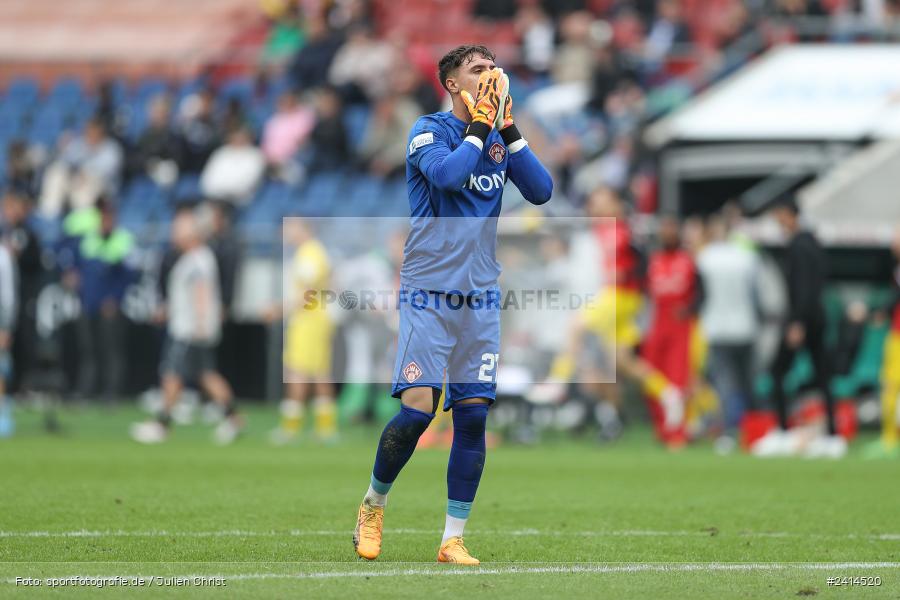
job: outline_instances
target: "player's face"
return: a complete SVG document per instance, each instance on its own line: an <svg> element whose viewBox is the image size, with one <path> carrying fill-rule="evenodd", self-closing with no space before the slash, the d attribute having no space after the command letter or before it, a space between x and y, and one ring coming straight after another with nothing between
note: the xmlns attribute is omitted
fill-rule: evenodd
<svg viewBox="0 0 900 600"><path fill-rule="evenodd" d="M708 242L716 241L725 239L727 236L727 230L726 217L722 216L722 217L717 216L710 219L705 228L704 240Z"/></svg>
<svg viewBox="0 0 900 600"><path fill-rule="evenodd" d="M795 216L791 210L783 207L779 207L773 210L773 216L785 233L792 231Z"/></svg>
<svg viewBox="0 0 900 600"><path fill-rule="evenodd" d="M188 248L195 235L195 230L196 224L192 215L183 214L176 216L172 224L172 241L174 246L180 250L184 250Z"/></svg>
<svg viewBox="0 0 900 600"><path fill-rule="evenodd" d="M306 225L296 218L290 218L292 219L287 219L283 227L283 238L285 245L292 246L299 246L310 238Z"/></svg>
<svg viewBox="0 0 900 600"><path fill-rule="evenodd" d="M469 92L474 98L477 92L478 80L482 72L495 68L494 61L474 54L470 59L458 68L453 77L447 78L447 84L451 93L458 93L463 90Z"/></svg>
<svg viewBox="0 0 900 600"><path fill-rule="evenodd" d="M589 216L603 218L615 218L621 216L621 202L617 195L611 189L601 189L593 192L588 199L587 212Z"/></svg>
<svg viewBox="0 0 900 600"><path fill-rule="evenodd" d="M4 218L7 222L14 221L16 220L16 211L13 205L15 201L10 198L4 198L2 205L2 214Z"/></svg>
<svg viewBox="0 0 900 600"><path fill-rule="evenodd" d="M25 215L25 210L24 203L19 199L13 196L6 197L2 204L2 213L5 221L9 223L13 223L17 224L23 220Z"/></svg>
<svg viewBox="0 0 900 600"><path fill-rule="evenodd" d="M102 213L101 218L101 230L104 234L108 235L113 229L115 224L114 216L112 212L107 210Z"/></svg>
<svg viewBox="0 0 900 600"><path fill-rule="evenodd" d="M84 135L87 142L92 145L98 144L102 141L104 136L103 129L98 125L94 123L89 123L85 129Z"/></svg>
<svg viewBox="0 0 900 600"><path fill-rule="evenodd" d="M674 249L680 246L680 225L675 219L665 219L661 224L659 234L660 241L663 247L667 249Z"/></svg>

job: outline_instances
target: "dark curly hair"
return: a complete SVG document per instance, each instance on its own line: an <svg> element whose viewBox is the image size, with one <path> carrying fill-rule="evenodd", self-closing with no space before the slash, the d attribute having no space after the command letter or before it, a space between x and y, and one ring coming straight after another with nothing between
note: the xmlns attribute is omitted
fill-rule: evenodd
<svg viewBox="0 0 900 600"><path fill-rule="evenodd" d="M439 62L438 67L438 74L441 85L446 89L446 80L452 71L467 63L475 57L478 56L491 60L495 60L495 55L486 47L482 45L460 45L443 56Z"/></svg>

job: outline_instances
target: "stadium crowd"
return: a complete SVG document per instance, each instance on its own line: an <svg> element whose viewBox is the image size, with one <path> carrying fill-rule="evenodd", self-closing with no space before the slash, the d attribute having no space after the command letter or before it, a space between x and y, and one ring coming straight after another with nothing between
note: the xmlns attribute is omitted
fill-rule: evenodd
<svg viewBox="0 0 900 600"><path fill-rule="evenodd" d="M60 81L45 98L29 79L11 83L3 97L3 245L10 257L0 256L0 273L14 263L18 273L16 303L4 299L2 347L12 348L13 386L41 361L36 303L43 284L53 276L80 298L78 379L71 387L84 396L121 394L123 333L121 304L138 271L131 262L135 246L166 244L165 227L152 229L152 222L168 223L177 211L201 207L214 215L215 231L208 242L218 260L218 277L226 313L233 294L240 234L248 235L260 221L272 228L286 215L400 214L405 206L403 179L408 134L416 118L444 106L426 31L418 29L445 9L408 10L407 27L391 26L407 6L351 0L327 3L275 1L261 3L270 25L256 66L234 78L215 71L186 82L143 81L131 94L120 80L103 81L91 92L83 82ZM523 0L483 0L460 4L488 47L496 42L499 63L508 71L520 126L555 175L555 211L570 215L597 214L619 220L656 210L655 160L642 141L643 126L771 44L800 39L890 39L900 8L898 1L785 0L750 2L723 0L707 11L691 0L542 2ZM682 324L706 311L705 321L713 386L725 407L724 431L734 434L751 396L747 358L755 328L750 275L733 282L734 271L752 273L753 253L737 253L732 215L722 213L701 224L696 253L681 250L694 239L673 220L663 221L657 234L665 257L646 251L648 275L676 269L692 287L673 300L635 274L639 263L610 266L630 271L622 287L655 303L671 301L672 320L660 326L632 368L647 394L684 407L695 383L687 365L663 365L670 353L651 350L676 345L688 356L695 327ZM817 356L822 352L821 340L809 340L820 314L797 317L807 336L794 330L778 369L786 372L792 351L808 342ZM626 228L612 231L613 245L622 261L634 247ZM693 434L667 430L657 414L663 438L676 447ZM573 368L560 361L549 378L565 381ZM160 296L167 295L166 266L160 269ZM801 261L822 261L814 251L801 254ZM343 200L327 199L322 188L338 192ZM729 312L742 309L741 328ZM818 382L829 397L822 366ZM788 419L781 409L778 423L786 428ZM828 428L835 433L832 408Z"/></svg>
<svg viewBox="0 0 900 600"><path fill-rule="evenodd" d="M116 200L134 179L145 176L179 200L202 196L221 198L241 207L252 201L262 182L275 178L300 188L317 174L337 171L388 178L403 174L405 136L417 116L439 110L443 97L428 36L413 26L453 8L466 11L464 22L497 48L499 62L511 76L511 89L534 146L554 170L559 189L576 209L599 182L625 191L642 213L654 211L653 159L641 142L641 130L648 120L668 110L771 44L802 39L886 39L893 35L897 2L779 1L774 3L721 0L713 10L699 10L691 0L624 2L570 0L565 2L499 1L424 3L401 10L381 1L291 2L285 0L261 3L270 22L256 66L232 78L213 68L205 75L181 83L147 78L131 93L120 79L100 82L92 92L80 81L60 80L45 98L28 78L11 82L2 106L9 120L2 128L4 184L30 195L42 216L55 219L65 207L81 208L103 191ZM826 24L816 29L808 21Z"/></svg>

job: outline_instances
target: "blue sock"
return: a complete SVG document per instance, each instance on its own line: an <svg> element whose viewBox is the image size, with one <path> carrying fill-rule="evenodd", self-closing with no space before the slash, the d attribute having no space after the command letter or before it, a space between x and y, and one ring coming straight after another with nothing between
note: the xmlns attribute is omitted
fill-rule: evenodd
<svg viewBox="0 0 900 600"><path fill-rule="evenodd" d="M412 455L419 439L430 423L434 415L401 404L401 409L385 427L382 433L378 446L372 476L372 488L380 494L386 494L400 472Z"/></svg>
<svg viewBox="0 0 900 600"><path fill-rule="evenodd" d="M468 518L472 503L475 497L484 466L486 450L485 439L485 430L488 408L486 404L456 405L453 410L454 435L447 470L448 504L447 514L457 519L464 519Z"/></svg>

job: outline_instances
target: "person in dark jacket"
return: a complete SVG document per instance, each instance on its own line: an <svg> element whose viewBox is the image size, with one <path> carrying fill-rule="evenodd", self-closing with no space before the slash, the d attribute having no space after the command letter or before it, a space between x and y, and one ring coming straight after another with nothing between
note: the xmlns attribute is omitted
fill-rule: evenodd
<svg viewBox="0 0 900 600"><path fill-rule="evenodd" d="M321 17L313 17L307 21L307 41L294 58L288 69L288 75L295 89L304 90L320 87L326 83L330 66L343 41L342 37L330 30L326 21Z"/></svg>
<svg viewBox="0 0 900 600"><path fill-rule="evenodd" d="M171 113L169 100L166 96L160 95L153 99L148 109L148 126L141 134L128 157L128 167L131 175L145 174L151 178L159 185L165 187L173 184L178 175L178 165L181 161L181 142L170 124Z"/></svg>
<svg viewBox="0 0 900 600"><path fill-rule="evenodd" d="M38 179L37 175L38 161L35 153L31 151L27 142L21 139L14 139L7 145L6 166L6 179L8 187L23 195L32 196L38 191Z"/></svg>
<svg viewBox="0 0 900 600"><path fill-rule="evenodd" d="M235 232L232 227L232 208L228 203L212 201L209 205L210 211L210 236L208 240L208 244L216 259L219 275L219 279L223 308L227 317L230 312L234 297L238 270L242 253L240 243Z"/></svg>
<svg viewBox="0 0 900 600"><path fill-rule="evenodd" d="M310 136L310 144L312 149L307 160L307 166L309 174L315 174L339 170L347 166L352 159L347 133L343 119L342 103L339 93L333 88L325 87L315 96L316 123Z"/></svg>
<svg viewBox="0 0 900 600"><path fill-rule="evenodd" d="M224 132L220 122L216 119L214 108L215 96L211 90L204 89L184 99L179 108L178 122L176 128L176 135L179 141L179 170L181 174L199 176L209 158L215 149L219 147L224 136Z"/></svg>
<svg viewBox="0 0 900 600"><path fill-rule="evenodd" d="M836 434L834 400L830 388L832 369L825 342L826 321L823 298L827 277L827 260L825 252L813 233L803 228L798 204L791 198L779 202L771 212L788 238L784 262L784 274L787 287L788 313L779 349L771 369L773 384L773 399L778 415L779 429L768 434L753 447L754 453L765 456L801 453L812 456L842 457L846 452L846 441ZM784 380L798 352L805 349L809 352L815 371L815 382L825 401L827 416L827 435L821 438L809 439L787 434L788 424L788 399L784 390Z"/></svg>
<svg viewBox="0 0 900 600"><path fill-rule="evenodd" d="M207 243L215 257L217 265L223 317L222 331L217 350L217 361L220 371L224 373L235 373L240 370L242 354L238 338L238 326L232 311L235 298L238 275L242 254L242 248L232 224L232 207L226 203L213 201L208 203L210 210L210 233Z"/></svg>
<svg viewBox="0 0 900 600"><path fill-rule="evenodd" d="M19 388L24 378L32 367L37 344L36 309L37 299L44 282L45 272L40 241L36 234L27 221L33 207L31 200L20 191L10 191L5 194L2 204L3 222L0 231L0 238L10 251L15 262L18 279L16 306L18 307L17 320L12 343L12 352L14 371L9 389L15 390Z"/></svg>
<svg viewBox="0 0 900 600"><path fill-rule="evenodd" d="M80 362L77 389L80 395L88 397L97 391L99 379L99 390L109 402L121 394L125 352L124 323L120 307L127 288L136 278L134 270L129 266L127 260L134 246L133 238L129 232L117 226L115 209L107 199L102 198L95 207L83 209L69 214L64 222L64 229L75 245L74 260L62 279L66 286L78 292L81 304L81 311L77 330Z"/></svg>

